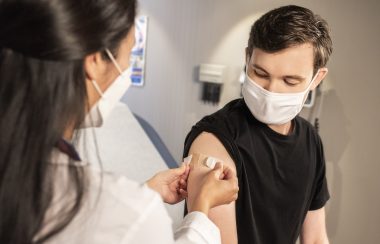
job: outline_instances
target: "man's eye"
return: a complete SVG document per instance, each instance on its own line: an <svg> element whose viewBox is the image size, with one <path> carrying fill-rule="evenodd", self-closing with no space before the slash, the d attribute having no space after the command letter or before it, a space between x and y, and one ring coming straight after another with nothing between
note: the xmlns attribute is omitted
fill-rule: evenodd
<svg viewBox="0 0 380 244"><path fill-rule="evenodd" d="M255 75L261 78L268 78L268 75L261 73L256 70L254 70Z"/></svg>
<svg viewBox="0 0 380 244"><path fill-rule="evenodd" d="M293 80L293 82L288 80L284 80L285 83L290 86L295 86L299 83L295 83Z"/></svg>

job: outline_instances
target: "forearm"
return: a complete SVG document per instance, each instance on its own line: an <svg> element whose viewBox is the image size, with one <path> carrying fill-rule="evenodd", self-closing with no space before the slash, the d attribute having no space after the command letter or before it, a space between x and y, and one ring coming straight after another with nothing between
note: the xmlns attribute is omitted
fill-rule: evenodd
<svg viewBox="0 0 380 244"><path fill-rule="evenodd" d="M325 220L325 210L326 209L322 208L321 209L310 211L307 214L304 222L303 225L300 237L300 243L303 244L329 244L326 227Z"/></svg>

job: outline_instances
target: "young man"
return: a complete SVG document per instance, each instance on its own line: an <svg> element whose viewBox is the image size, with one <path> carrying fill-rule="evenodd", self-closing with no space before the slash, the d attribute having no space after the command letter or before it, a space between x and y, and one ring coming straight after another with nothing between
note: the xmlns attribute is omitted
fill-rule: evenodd
<svg viewBox="0 0 380 244"><path fill-rule="evenodd" d="M239 243L256 244L293 244L300 235L301 243L328 243L325 224L325 213L324 206L329 197L325 175L325 161L321 139L312 126L298 115L310 90L315 89L327 74L326 64L332 51L332 43L326 22L308 9L296 6L285 6L271 11L264 15L252 25L246 53L246 77L242 92L243 98L231 102L222 109L211 115L204 118L194 126L185 141L184 156L199 153L220 159L225 164L235 169L238 177L240 190L238 199L235 203L214 208L210 213L210 217L221 230L223 244ZM201 172L195 169L191 172L188 182L188 188L197 184L196 177Z"/></svg>

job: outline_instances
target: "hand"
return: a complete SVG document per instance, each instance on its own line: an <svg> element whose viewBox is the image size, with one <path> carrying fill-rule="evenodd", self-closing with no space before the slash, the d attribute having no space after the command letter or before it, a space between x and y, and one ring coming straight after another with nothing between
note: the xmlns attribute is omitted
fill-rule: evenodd
<svg viewBox="0 0 380 244"><path fill-rule="evenodd" d="M181 167L164 171L158 173L149 180L147 181L147 185L152 189L159 193L165 202L171 204L175 204L183 200L187 197L187 180L189 173L190 169L189 165L184 163Z"/></svg>
<svg viewBox="0 0 380 244"><path fill-rule="evenodd" d="M207 216L209 209L210 209L216 206L227 204L237 199L239 190L237 177L231 169L223 166L224 165L218 162L213 170L203 167L196 168L192 167L188 183L188 198L187 202L189 211L199 211L204 212Z"/></svg>

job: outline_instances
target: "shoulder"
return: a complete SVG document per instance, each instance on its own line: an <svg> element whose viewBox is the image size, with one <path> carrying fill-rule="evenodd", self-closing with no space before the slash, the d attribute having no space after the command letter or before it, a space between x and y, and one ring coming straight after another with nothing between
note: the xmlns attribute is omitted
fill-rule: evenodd
<svg viewBox="0 0 380 244"><path fill-rule="evenodd" d="M296 126L300 127L299 128L299 133L306 138L310 138L312 143L314 143L318 146L321 146L321 140L320 136L318 132L312 124L308 121L300 116L298 116L295 118Z"/></svg>
<svg viewBox="0 0 380 244"><path fill-rule="evenodd" d="M245 104L243 99L237 99L232 101L227 104L222 108L216 112L201 119L195 126L195 128L201 126L211 126L216 125L221 126L225 126L240 120L244 115Z"/></svg>
<svg viewBox="0 0 380 244"><path fill-rule="evenodd" d="M234 161L231 157L229 153L226 149L224 144L220 141L218 137L211 133L207 132L202 132L202 133L198 135L196 139L193 142L191 146L188 154L190 155L195 153L200 154L207 156L212 157L220 161L224 164L228 166L236 173L236 167Z"/></svg>
<svg viewBox="0 0 380 244"><path fill-rule="evenodd" d="M304 129L311 130L315 130L313 125L308 121L302 117L298 115L295 118L297 124L301 125Z"/></svg>
<svg viewBox="0 0 380 244"><path fill-rule="evenodd" d="M206 131L211 133L220 135L225 136L232 139L237 132L246 119L247 114L247 109L245 103L243 99L237 99L232 101L227 104L222 108L216 112L203 118L193 126L187 137L186 141L190 140L192 142L201 132Z"/></svg>
<svg viewBox="0 0 380 244"><path fill-rule="evenodd" d="M206 132L202 132L194 141L191 146L189 151L189 155L198 155L193 163L192 161L193 166L188 179L188 191L191 192L191 190L199 187L200 179L211 170L207 167L199 163L203 158L212 157L223 164L223 167L227 167L231 169L236 176L239 169L221 141L214 134ZM237 243L237 238L235 208L235 202L232 203L215 207L210 210L209 217L220 230L223 242L228 243Z"/></svg>
<svg viewBox="0 0 380 244"><path fill-rule="evenodd" d="M184 157L192 153L199 153L215 157L223 161L232 168L235 168L235 163L239 161L237 150L235 143L235 139L239 134L239 132L248 119L250 115L243 99L237 99L226 104L223 108L212 114L201 119L197 124L193 126L191 130L186 137L184 151Z"/></svg>
<svg viewBox="0 0 380 244"><path fill-rule="evenodd" d="M297 125L299 128L299 135L301 136L303 144L307 149L311 152L310 157L315 158L316 162L317 172L319 168L320 169L324 168L325 162L325 157L322 139L321 138L318 132L312 124L303 118L297 115L296 120Z"/></svg>

